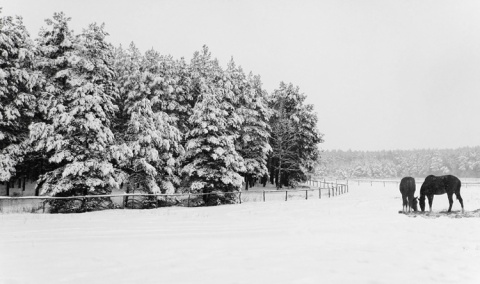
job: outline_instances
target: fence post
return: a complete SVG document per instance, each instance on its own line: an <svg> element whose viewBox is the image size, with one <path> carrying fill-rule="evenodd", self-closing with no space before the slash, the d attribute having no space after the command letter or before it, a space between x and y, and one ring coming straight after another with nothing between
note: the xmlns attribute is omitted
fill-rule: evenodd
<svg viewBox="0 0 480 284"><path fill-rule="evenodd" d="M43 209L43 213L45 213L45 206L46 200L44 200L42 205Z"/></svg>
<svg viewBox="0 0 480 284"><path fill-rule="evenodd" d="M242 204L241 195L242 192L240 190L239 194L239 198L240 204Z"/></svg>
<svg viewBox="0 0 480 284"><path fill-rule="evenodd" d="M321 188L319 188L319 199L321 199Z"/></svg>
<svg viewBox="0 0 480 284"><path fill-rule="evenodd" d="M188 196L187 207L190 207L190 198L191 196L189 192Z"/></svg>
<svg viewBox="0 0 480 284"><path fill-rule="evenodd" d="M288 191L285 191L285 201L287 201L288 197Z"/></svg>
<svg viewBox="0 0 480 284"><path fill-rule="evenodd" d="M82 199L82 206L86 213L87 210L86 209L86 199L84 196Z"/></svg>
<svg viewBox="0 0 480 284"><path fill-rule="evenodd" d="M265 189L263 192L263 200L265 203Z"/></svg>
<svg viewBox="0 0 480 284"><path fill-rule="evenodd" d="M308 190L304 190L306 191L306 200L308 200Z"/></svg>

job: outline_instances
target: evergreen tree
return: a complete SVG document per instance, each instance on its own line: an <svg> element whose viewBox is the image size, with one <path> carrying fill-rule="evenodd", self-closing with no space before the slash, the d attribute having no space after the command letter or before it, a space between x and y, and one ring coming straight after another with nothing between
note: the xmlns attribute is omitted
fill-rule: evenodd
<svg viewBox="0 0 480 284"><path fill-rule="evenodd" d="M39 65L46 78L46 87L40 100L41 110L46 121L33 124L30 128L30 138L37 151L44 151L54 168L40 177L39 184L43 194L60 196L110 193L113 188L118 188L122 179L111 163L111 150L115 140L110 127L112 118L117 108L114 101L117 94L114 84L113 57L112 48L104 41L107 34L102 27L92 23L80 36L75 36L68 26L69 19L62 13L55 13L52 19L46 21L50 29L41 31L38 43L40 61Z"/></svg>
<svg viewBox="0 0 480 284"><path fill-rule="evenodd" d="M34 71L34 46L29 34L23 24L21 17L7 17L0 18L0 181L7 181L17 174L16 167L25 174L21 165L23 161L24 152L25 148L22 144L28 136L28 127L34 117L36 104L36 96L41 80L39 72Z"/></svg>
<svg viewBox="0 0 480 284"><path fill-rule="evenodd" d="M193 107L196 102L193 97L193 93L189 91L191 84L191 73L189 67L183 59L175 60L170 56L162 56L154 50L150 50L145 55L145 67L147 71L155 75L157 79L152 89L154 95L152 99L153 108L155 112L161 111L169 115L175 122L176 127L184 134L189 128L188 119L191 116Z"/></svg>
<svg viewBox="0 0 480 284"><path fill-rule="evenodd" d="M246 170L244 174L245 180L245 189L253 185L256 179L264 179L266 183L268 172L267 165L268 153L272 150L269 143L270 133L270 127L268 123L272 112L267 106L267 93L262 88L262 84L259 76L253 76L251 73L247 79L241 67L236 67L233 58L227 66L226 75L232 83L232 89L233 95L239 99L236 108L238 115L242 118L243 122L239 132L239 137L237 140L237 150L244 160Z"/></svg>
<svg viewBox="0 0 480 284"><path fill-rule="evenodd" d="M126 52L119 50L117 54L117 69L119 74L118 81L120 88L123 114L121 114L123 126L118 127L119 131L117 135L119 144L116 157L121 167L128 175L127 192L137 189L150 193L158 193L162 192L173 193L179 182L177 171L179 164L179 158L184 151L180 144L181 134L175 126L175 120L159 108L155 108L155 103L160 101L169 94L162 92L165 80L158 71L160 55L153 51L147 52L145 56L141 56L140 52L132 43Z"/></svg>
<svg viewBox="0 0 480 284"><path fill-rule="evenodd" d="M196 52L192 60L193 83L195 95L198 99L193 109L193 113L188 122L192 127L187 133L186 156L186 164L183 171L189 178L191 191L209 193L213 191L228 192L235 192L240 189L242 181L241 173L245 171L244 161L235 148L235 141L238 137L239 130L243 122L241 117L237 113L234 107L238 100L231 89L235 88L232 83L223 73L216 60L212 60L208 48L204 47L202 53ZM217 203L223 201L215 196L204 196L207 203ZM235 201L235 195L226 195L224 202L230 202Z"/></svg>
<svg viewBox="0 0 480 284"><path fill-rule="evenodd" d="M317 146L322 142L322 136L316 128L317 118L313 111L313 106L304 104L305 96L299 92L299 88L295 87L291 84L288 85L282 82L279 89L275 90L271 97L270 106L274 109L275 113L271 120L272 133L271 138L272 153L270 163L271 181L275 180L278 188L284 185L295 186L298 182L307 180L307 173L312 171L319 154Z"/></svg>

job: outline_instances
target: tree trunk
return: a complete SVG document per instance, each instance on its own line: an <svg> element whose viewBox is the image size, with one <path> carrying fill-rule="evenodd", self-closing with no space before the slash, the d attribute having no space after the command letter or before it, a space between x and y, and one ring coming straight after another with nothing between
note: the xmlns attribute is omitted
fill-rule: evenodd
<svg viewBox="0 0 480 284"><path fill-rule="evenodd" d="M128 203L128 200L129 196L125 196L124 199L124 208L126 208ZM130 189L129 184L130 186L130 183L127 183L125 184L126 188L126 193L128 194L130 190L128 189Z"/></svg>
<svg viewBox="0 0 480 284"><path fill-rule="evenodd" d="M39 196L40 189L44 182L44 179L43 181L37 184L35 188L35 196Z"/></svg>
<svg viewBox="0 0 480 284"><path fill-rule="evenodd" d="M266 184L268 180L268 176L265 174L262 178L262 183L263 187L266 187Z"/></svg>
<svg viewBox="0 0 480 284"><path fill-rule="evenodd" d="M282 188L282 161L280 158L279 162L279 166L277 182L277 189Z"/></svg>
<svg viewBox="0 0 480 284"><path fill-rule="evenodd" d="M250 188L254 187L255 185L256 180L253 176L249 175L249 180Z"/></svg>
<svg viewBox="0 0 480 284"><path fill-rule="evenodd" d="M271 165L270 174L270 183L273 184L275 183L275 169L273 165Z"/></svg>

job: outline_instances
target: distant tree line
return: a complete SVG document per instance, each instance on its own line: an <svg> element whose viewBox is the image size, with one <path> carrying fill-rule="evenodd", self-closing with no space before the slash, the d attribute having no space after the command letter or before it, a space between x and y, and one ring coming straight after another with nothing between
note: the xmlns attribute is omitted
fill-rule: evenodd
<svg viewBox="0 0 480 284"><path fill-rule="evenodd" d="M326 177L349 178L398 178L406 176L423 177L431 174L438 175L452 174L461 177L469 177L476 178L480 177L480 147L465 147L454 149L445 149L441 150L437 149L409 150L381 151L352 151L330 150L321 153L321 159L318 159L315 172L317 176Z"/></svg>
<svg viewBox="0 0 480 284"><path fill-rule="evenodd" d="M23 178L37 181L37 194L55 196L106 194L124 185L128 193L137 190L149 193L169 193L184 191L207 193L212 191L233 192L256 181L276 183L278 187L293 185L306 179L318 158L317 144L322 142L322 135L317 130L317 116L297 87L282 82L270 95L263 89L260 76L246 73L231 59L226 68L222 68L205 45L202 50L195 52L190 62L161 54L152 49L142 54L133 43L127 48L114 47L106 41L107 34L103 25L92 24L76 35L69 27L70 18L61 13L55 13L35 39L31 39L20 17L1 17L0 25L0 181L5 182Z"/></svg>

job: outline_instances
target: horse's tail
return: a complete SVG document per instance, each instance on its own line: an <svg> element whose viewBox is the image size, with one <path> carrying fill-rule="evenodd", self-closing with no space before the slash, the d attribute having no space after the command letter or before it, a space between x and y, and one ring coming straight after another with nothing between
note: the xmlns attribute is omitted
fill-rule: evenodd
<svg viewBox="0 0 480 284"><path fill-rule="evenodd" d="M459 199L461 184L461 183L460 179L457 178L458 183L456 184L455 193L455 194L457 198L457 200Z"/></svg>

